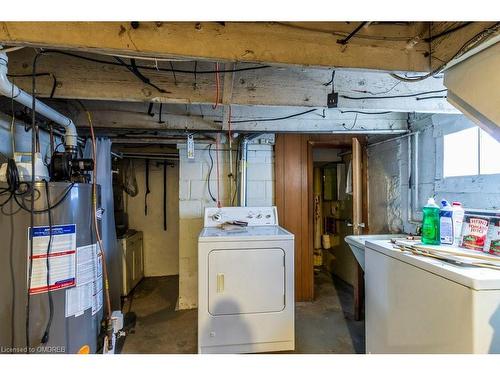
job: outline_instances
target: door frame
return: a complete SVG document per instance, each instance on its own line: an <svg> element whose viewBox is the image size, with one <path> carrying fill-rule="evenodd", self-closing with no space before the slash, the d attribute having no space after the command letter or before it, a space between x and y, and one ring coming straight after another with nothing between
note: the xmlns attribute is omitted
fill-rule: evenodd
<svg viewBox="0 0 500 375"><path fill-rule="evenodd" d="M305 235L296 236L296 257L309 266L297 268L295 275L296 301L310 301L314 300L313 243L314 236L313 215L313 161L312 152L313 148L352 148L353 139L357 139L361 145L362 153L362 190L362 219L365 224L364 233L368 233L368 195L367 172L367 155L365 146L367 142L366 136L350 135L300 134L277 134L277 144L275 156L275 192L276 202L281 222L286 223L286 206L285 202L286 186L285 168L283 159L285 155L284 143L287 136L294 136L295 142L300 136L300 150L294 150L300 154L301 163L296 167L301 170L296 172L307 181L302 181L301 186L307 185L307 190L304 195L308 198L302 200L301 204L307 205L307 214L301 217L301 228L308 228L304 231ZM361 318L364 281L362 271L358 263L357 278L354 286L355 294L355 319Z"/></svg>

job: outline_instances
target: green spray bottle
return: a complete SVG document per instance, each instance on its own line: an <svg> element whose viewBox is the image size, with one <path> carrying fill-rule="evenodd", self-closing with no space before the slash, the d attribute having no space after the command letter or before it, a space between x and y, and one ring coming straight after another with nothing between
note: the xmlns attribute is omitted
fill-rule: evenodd
<svg viewBox="0 0 500 375"><path fill-rule="evenodd" d="M423 208L423 214L422 237L422 243L432 245L440 245L440 208L436 203L433 197L429 197L427 204Z"/></svg>

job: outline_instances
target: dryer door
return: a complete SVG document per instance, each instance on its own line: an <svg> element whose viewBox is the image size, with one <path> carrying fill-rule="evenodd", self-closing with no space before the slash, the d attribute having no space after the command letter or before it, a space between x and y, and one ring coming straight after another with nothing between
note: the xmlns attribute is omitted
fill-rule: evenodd
<svg viewBox="0 0 500 375"><path fill-rule="evenodd" d="M265 249L228 249L214 250L209 253L209 270L208 274L209 292L209 314L214 315L225 315L255 313L276 312L283 310L285 306L285 254L282 248L269 248Z"/></svg>

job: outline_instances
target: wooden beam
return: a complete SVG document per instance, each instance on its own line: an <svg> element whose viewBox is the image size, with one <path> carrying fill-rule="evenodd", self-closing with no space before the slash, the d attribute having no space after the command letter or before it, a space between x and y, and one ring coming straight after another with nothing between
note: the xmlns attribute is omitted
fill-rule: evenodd
<svg viewBox="0 0 500 375"><path fill-rule="evenodd" d="M300 113L304 108L264 107L248 107L232 106L232 131L237 132L274 132L317 133L368 133L376 131L391 133L403 132L407 130L407 117L405 113L368 114L348 113L342 113L336 109L323 110L318 108L312 112L284 120L272 121L259 121L263 119L286 117L291 114ZM136 103L93 101L85 101L85 106L92 114L95 128L120 129L131 129L153 131L186 131L197 130L211 132L222 131L222 108L213 110L210 105L188 107L181 105L167 104L163 105L162 123L158 123L159 117L154 108L152 117L147 114L148 105L144 103ZM85 128L87 124L86 114L82 112L81 107L74 102L48 102L53 106L74 120L77 126Z"/></svg>
<svg viewBox="0 0 500 375"><path fill-rule="evenodd" d="M215 74L173 73L169 71L158 71L154 69L155 65L155 61L141 61L137 64L154 68L140 71L155 84L168 92L162 93L150 86L145 84L124 67L92 62L69 56L57 54L47 54L38 59L37 72L53 73L57 80L57 85L53 97L63 99L105 100L198 104L214 103L216 94ZM327 90L323 83L328 82L331 76L331 69L313 69L269 67L268 68L221 74L220 94L220 102L245 105L292 106L317 107L326 106ZM17 75L31 75L34 55L34 50L26 48L9 54L9 73ZM195 72L195 62L165 62L159 61L157 66L168 70L172 67L177 70ZM37 91L40 97L49 97L54 84L50 76L37 78ZM31 91L31 77L12 77L23 90ZM209 71L215 69L215 64L207 62L196 62L196 71ZM79 53L79 55L117 63L112 57ZM237 69L251 67L256 65L230 63L220 66L228 69L232 67Z"/></svg>
<svg viewBox="0 0 500 375"><path fill-rule="evenodd" d="M48 54L39 58L37 72L53 74L57 79L57 84L54 94L54 98L67 99L105 100L197 104L214 103L216 91L214 74L173 73L169 71L157 71L153 61L139 63L154 69L140 71L156 85L168 92L163 93L145 84L124 67L86 61L74 57L57 54ZM332 91L332 86L324 86L331 79L332 69L326 69L270 67L263 69L221 74L221 102L225 104L244 105L318 107L326 107L327 94ZM414 97L407 98L398 96L444 89L441 78L435 78L413 83L401 82L382 72L373 72L354 70L336 70L333 90L339 94L338 108L349 110L415 112L440 113L458 113L456 109L445 101L445 93L421 96L433 96L433 99L419 100ZM9 53L9 72L14 75L28 75L24 77L10 77L14 82L27 91L31 92L31 74L34 52L31 48ZM53 89L53 79L49 76L37 77L37 92L40 97L49 97ZM157 66L168 70L173 66L176 70L194 71L195 62L177 62L169 63L160 61ZM214 70L215 63L199 62L196 67L197 71ZM366 100L346 99L367 96L396 96L392 98ZM112 57L89 54L80 55L112 62L116 62ZM227 63L224 68L244 68L250 65Z"/></svg>
<svg viewBox="0 0 500 375"><path fill-rule="evenodd" d="M226 22L222 24L214 22L141 22L137 29L133 29L129 22L1 22L0 27L0 42L4 44L57 48L74 50L161 57L169 57L257 63L319 67L336 67L425 72L429 69L429 44L419 41L409 47L408 40L420 28L424 27L425 23L410 23L403 38L388 26L380 25L370 26L368 35L363 38L358 37L352 38L347 45L338 44L339 34L347 34L357 26L353 23L349 24L341 22L322 23L319 29L312 22L306 28L299 25L268 22Z"/></svg>

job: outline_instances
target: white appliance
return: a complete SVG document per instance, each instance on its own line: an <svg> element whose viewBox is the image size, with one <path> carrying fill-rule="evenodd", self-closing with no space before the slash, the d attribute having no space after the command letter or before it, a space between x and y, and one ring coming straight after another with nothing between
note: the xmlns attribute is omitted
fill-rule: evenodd
<svg viewBox="0 0 500 375"><path fill-rule="evenodd" d="M121 251L122 261L122 296L126 296L134 289L144 276L144 263L143 240L143 231L133 231L135 232L128 233L122 238L118 239L118 243Z"/></svg>
<svg viewBox="0 0 500 375"><path fill-rule="evenodd" d="M409 254L394 248L390 241L366 241L365 258L366 323L366 353L500 353L500 271L484 268L461 266L431 258Z"/></svg>
<svg viewBox="0 0 500 375"><path fill-rule="evenodd" d="M294 350L294 235L279 226L276 207L225 207L223 208L206 208L204 218L204 227L199 236L198 259L198 353L243 353ZM228 224L235 221L247 222L249 226L239 226Z"/></svg>

